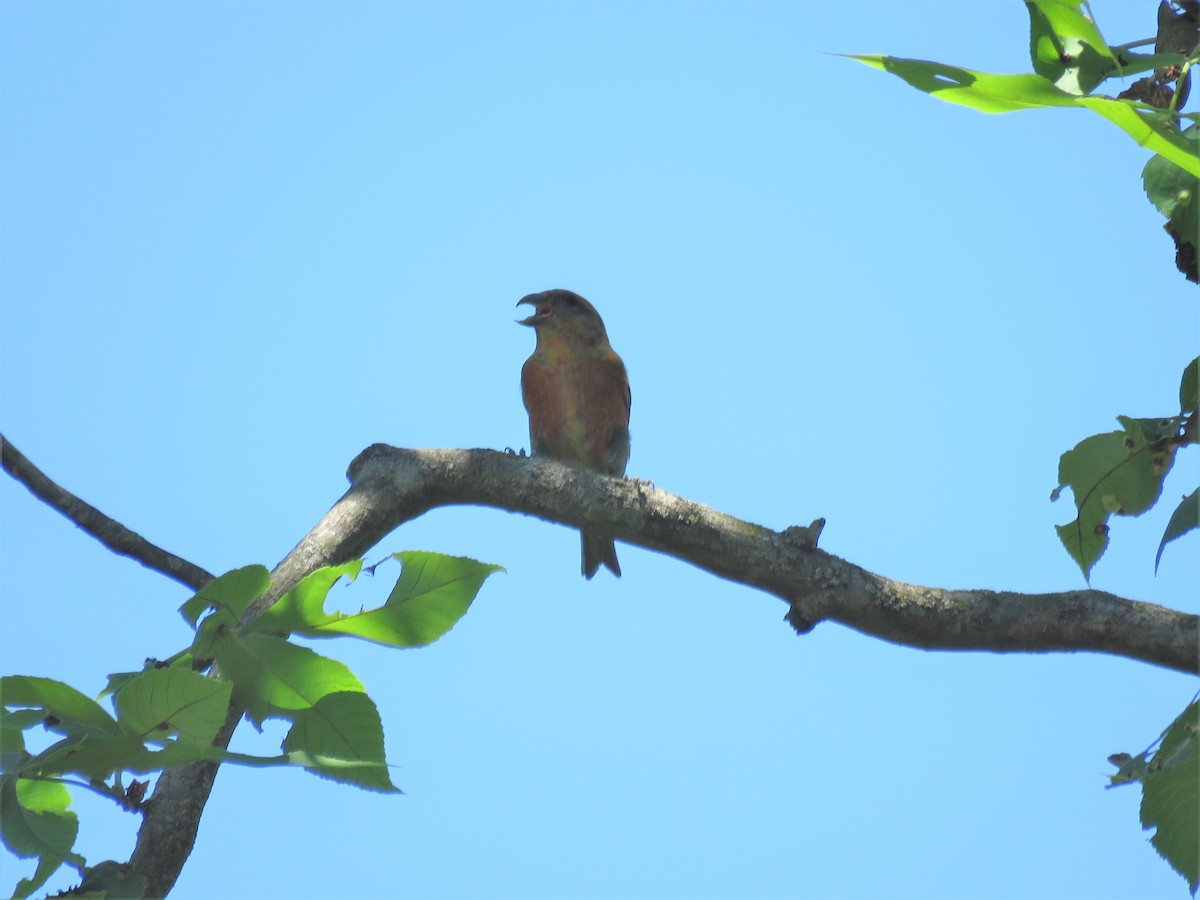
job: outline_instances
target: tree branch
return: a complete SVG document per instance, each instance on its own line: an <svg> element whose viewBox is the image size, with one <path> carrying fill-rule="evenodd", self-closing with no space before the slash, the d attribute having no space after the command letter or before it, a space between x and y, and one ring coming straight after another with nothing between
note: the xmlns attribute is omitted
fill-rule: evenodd
<svg viewBox="0 0 1200 900"><path fill-rule="evenodd" d="M213 579L212 575L201 568L156 546L56 484L37 468L0 433L0 463L7 472L40 499L97 539L116 554L128 557L196 591Z"/></svg>
<svg viewBox="0 0 1200 900"><path fill-rule="evenodd" d="M244 620L254 619L313 569L359 558L397 526L442 505L485 505L590 530L682 559L716 575L772 593L789 603L786 619L802 634L825 619L889 641L927 649L1011 652L1086 651L1110 653L1193 674L1200 665L1200 617L1092 590L1037 595L920 587L885 578L815 548L822 521L777 532L735 518L639 482L610 478L566 465L487 450L408 450L373 444L350 464L350 489L273 570L271 590L248 610ZM170 890L191 851L217 766L202 762L163 773L148 804L129 869L148 878L148 896L163 896ZM220 744L226 745L242 713L232 708ZM6 469L12 445L4 444Z"/></svg>
<svg viewBox="0 0 1200 900"><path fill-rule="evenodd" d="M821 522L777 532L740 520L642 483L604 477L565 465L486 450L408 450L374 444L350 464L351 489L316 528L328 530L318 545L299 545L292 555L320 550L337 563L362 554L392 529L436 506L466 504L492 506L606 534L620 540L680 558L718 576L772 593L790 604L786 618L800 634L826 619L888 641L928 649L1010 652L1089 651L1119 655L1192 674L1200 670L1200 617L1094 590L1041 594L943 589L906 584L870 572L814 547Z"/></svg>

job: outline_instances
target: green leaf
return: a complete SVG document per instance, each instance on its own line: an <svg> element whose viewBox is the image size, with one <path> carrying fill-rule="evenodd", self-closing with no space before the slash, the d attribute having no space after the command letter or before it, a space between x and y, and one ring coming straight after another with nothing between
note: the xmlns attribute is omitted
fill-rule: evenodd
<svg viewBox="0 0 1200 900"><path fill-rule="evenodd" d="M1125 427L1127 435L1138 441L1139 445L1149 445L1153 453L1163 450L1162 444L1166 444L1179 434L1182 421L1179 417L1155 418L1137 418L1118 416L1118 421ZM1159 461L1154 464L1170 467L1170 463ZM1146 508L1154 502L1152 498L1147 504Z"/></svg>
<svg viewBox="0 0 1200 900"><path fill-rule="evenodd" d="M64 861L82 870L87 861L72 851L78 830L77 816L69 810L70 796L66 788L59 783L0 776L0 838L9 851L19 858L40 858L38 869L33 879L23 879L14 892L14 896L27 896L43 884Z"/></svg>
<svg viewBox="0 0 1200 900"><path fill-rule="evenodd" d="M914 87L939 99L989 113L1001 113L1024 109L1056 107L1083 107L1097 113L1122 129L1140 145L1164 157L1195 176L1200 176L1200 159L1190 142L1176 131L1173 117L1164 112L1134 101L1070 94L1038 74L1001 75L989 74L929 61L872 55L850 55L850 59L895 75ZM1195 114L1176 115L1181 118L1195 118Z"/></svg>
<svg viewBox="0 0 1200 900"><path fill-rule="evenodd" d="M106 686L95 699L99 700L106 696L115 694L131 681L142 676L145 672L165 668L174 668L189 671L196 671L193 664L196 658L190 653L185 651L175 654L166 661L147 659L141 670L132 672L110 673L107 678ZM201 624L201 629L206 625L207 620Z"/></svg>
<svg viewBox="0 0 1200 900"><path fill-rule="evenodd" d="M11 711L5 710L0 712L0 735L11 731L19 733L30 728L41 725L45 717L43 712L38 709L28 709L22 708Z"/></svg>
<svg viewBox="0 0 1200 900"><path fill-rule="evenodd" d="M141 673L117 692L115 700L119 723L126 732L140 737L161 740L172 734L178 734L182 741L209 745L226 719L232 687L228 681L218 681L188 670L173 668L160 668Z"/></svg>
<svg viewBox="0 0 1200 900"><path fill-rule="evenodd" d="M127 684L142 675L146 671L145 667L142 671L136 672L132 672L110 673L107 677L106 684L96 699L102 699L109 695L115 694Z"/></svg>
<svg viewBox="0 0 1200 900"><path fill-rule="evenodd" d="M6 813L0 819L3 824L0 830L7 848L21 859L50 854L56 855L63 859L68 858L77 833L77 817L69 808L71 797L65 786L56 782L4 777L0 782L0 804Z"/></svg>
<svg viewBox="0 0 1200 900"><path fill-rule="evenodd" d="M1116 77L1127 77L1160 68L1165 68L1171 66L1181 66L1187 61L1187 57L1180 53L1153 53L1145 54L1123 49L1116 56L1121 68L1115 73Z"/></svg>
<svg viewBox="0 0 1200 900"><path fill-rule="evenodd" d="M71 760L80 760L72 771L81 771L85 762L93 765L97 774L88 776L105 781L118 771L144 775L204 760L216 762L236 762L249 765L274 766L295 764L284 756L262 757L231 753L219 747L182 740L169 740L159 749L151 750L140 743L132 736L126 736L123 743L116 738L87 738Z"/></svg>
<svg viewBox="0 0 1200 900"><path fill-rule="evenodd" d="M466 558L416 551L407 551L391 555L402 563L401 573L384 606L351 614L323 612L324 592L310 591L289 601L286 597L248 627L255 631L285 631L315 638L325 638L346 635L393 647L415 647L427 645L445 634L467 611L487 577L502 568Z"/></svg>
<svg viewBox="0 0 1200 900"><path fill-rule="evenodd" d="M60 721L54 730L71 731L78 729L118 734L120 730L116 722L99 704L68 685L52 679L32 676L4 676L0 681L0 699L5 707L31 707L43 710L46 716L51 716Z"/></svg>
<svg viewBox="0 0 1200 900"><path fill-rule="evenodd" d="M1166 732L1159 749L1151 760L1143 784L1141 819L1144 828L1157 829L1150 841L1163 858L1187 880L1193 896L1200 882L1200 740L1200 703L1193 702Z"/></svg>
<svg viewBox="0 0 1200 900"><path fill-rule="evenodd" d="M427 645L444 635L467 611L487 577L503 568L499 566L481 563L472 559L417 551L407 551L392 555L403 564L401 574L383 607L359 616L343 618L329 625L329 629L394 646L414 647Z"/></svg>
<svg viewBox="0 0 1200 900"><path fill-rule="evenodd" d="M310 708L323 696L340 691L365 692L363 686L344 664L322 656L311 650L270 635L247 634L229 636L216 645L218 665L223 674L232 679L235 699L247 709L247 713L257 725L272 715L291 719L296 711Z"/></svg>
<svg viewBox="0 0 1200 900"><path fill-rule="evenodd" d="M284 752L297 758L308 758L312 762L305 767L319 776L380 792L397 792L389 777L385 759L382 724L375 704L366 694L355 692L338 692L325 695L312 708L298 712L283 745Z"/></svg>
<svg viewBox="0 0 1200 900"><path fill-rule="evenodd" d="M16 775L46 777L75 773L97 781L106 781L116 772L149 773L202 760L233 761L263 765L297 765L284 756L263 758L240 756L236 759L210 743L225 720L233 685L227 681L216 681L185 668L169 667L137 673L122 688L115 699L118 715L116 734L62 720L54 728L68 735L35 755L24 752L23 729L42 725L47 714L41 709L20 709L0 714L0 753L6 772ZM161 745L157 750L146 747L145 740Z"/></svg>
<svg viewBox="0 0 1200 900"><path fill-rule="evenodd" d="M203 619L199 624L196 630L196 636L192 644L188 649L188 656L199 659L212 659L215 655L215 645L237 626L238 618L233 612L226 608L222 608L214 611Z"/></svg>
<svg viewBox="0 0 1200 900"><path fill-rule="evenodd" d="M939 99L989 113L1001 113L1023 109L1074 105L1076 99L1037 74L994 75L929 61L876 55L849 55L849 58L897 76L913 87Z"/></svg>
<svg viewBox="0 0 1200 900"><path fill-rule="evenodd" d="M147 747L142 754L125 765L118 767L121 771L128 771L137 774L147 774L204 760L221 762L225 756L222 748L181 738L177 740L167 740L161 748L152 750Z"/></svg>
<svg viewBox="0 0 1200 900"><path fill-rule="evenodd" d="M106 860L88 869L76 892L82 894L94 892L105 900L140 900L146 895L147 879L144 875L131 875L126 873L126 866L111 860Z"/></svg>
<svg viewBox="0 0 1200 900"><path fill-rule="evenodd" d="M13 900L23 900L43 885L62 865L62 860L54 856L40 857L33 878L22 878L18 883L12 894Z"/></svg>
<svg viewBox="0 0 1200 900"><path fill-rule="evenodd" d="M1064 546L1087 577L1107 546L1109 515L1136 516L1148 509L1161 493L1163 479L1173 463L1174 447L1161 439L1178 427L1176 419L1136 419L1117 417L1126 430L1090 436L1060 457L1059 486L1051 497L1056 499L1064 486L1072 489L1078 513L1076 521L1055 528Z"/></svg>
<svg viewBox="0 0 1200 900"><path fill-rule="evenodd" d="M1170 161L1194 176L1200 176L1200 160L1194 144L1177 130L1174 117L1162 111L1136 101L1091 96L1077 98L1074 104L1091 110L1122 129L1138 144ZM1178 118L1194 118L1196 114L1182 114Z"/></svg>
<svg viewBox="0 0 1200 900"><path fill-rule="evenodd" d="M228 572L214 579L180 607L180 612L193 628L207 609L226 610L235 622L251 603L267 591L270 585L269 571L261 565L251 565Z"/></svg>
<svg viewBox="0 0 1200 900"><path fill-rule="evenodd" d="M1093 22L1080 11L1080 3L1067 0L1027 0L1026 4L1030 17L1030 53L1035 72L1068 93L1080 95L1088 93L1118 69L1118 63Z"/></svg>
<svg viewBox="0 0 1200 900"><path fill-rule="evenodd" d="M1167 544L1190 531L1200 527L1200 488L1184 498L1174 512L1165 530L1155 557L1155 571L1157 571L1164 549Z"/></svg>
<svg viewBox="0 0 1200 900"><path fill-rule="evenodd" d="M1189 279L1196 280L1194 261L1200 247L1200 180L1194 172L1190 172L1164 157L1156 155L1148 161L1142 172L1143 185L1147 196L1167 221L1164 228L1175 242L1179 267ZM1193 153L1200 153L1200 129L1194 124L1182 132L1182 138L1190 143ZM1192 390L1188 392L1192 405L1181 406L1185 411L1196 408L1195 378L1193 373ZM1193 264L1189 265L1185 261L1191 259ZM1185 399L1181 389L1181 401Z"/></svg>
<svg viewBox="0 0 1200 900"><path fill-rule="evenodd" d="M362 569L362 560L355 560L345 564L319 568L303 579L253 622L248 628L253 631L267 633L290 633L334 618L323 613L323 604L332 585L343 576L352 582Z"/></svg>
<svg viewBox="0 0 1200 900"><path fill-rule="evenodd" d="M1200 200L1197 177L1161 156L1156 156L1148 161L1142 172L1143 186L1148 198L1165 218L1182 222L1186 219L1194 233L1196 227L1195 220L1200 217L1197 211ZM1181 133L1182 138L1190 144L1193 152L1200 153L1200 132L1194 124Z"/></svg>
<svg viewBox="0 0 1200 900"><path fill-rule="evenodd" d="M0 710L0 771L7 772L15 770L30 757L25 748L24 730L42 725L44 717L40 710L28 709L19 709L14 711Z"/></svg>
<svg viewBox="0 0 1200 900"><path fill-rule="evenodd" d="M152 750L134 735L110 736L104 734L67 738L30 759L19 771L27 775L55 776L67 773L77 773L97 781L106 781L119 771L141 774L147 774L203 760L220 762L228 760L242 762L253 760L264 765L282 765L290 763L283 757L247 757L239 754L237 759L220 748L187 740L151 739L164 741L161 748Z"/></svg>
<svg viewBox="0 0 1200 900"><path fill-rule="evenodd" d="M1085 578L1090 582L1090 572L1108 547L1108 532L1107 525L1097 526L1092 529L1086 529L1082 516L1068 524L1055 526L1056 533L1067 552L1080 568Z"/></svg>
<svg viewBox="0 0 1200 900"><path fill-rule="evenodd" d="M1195 412L1200 402L1200 356L1191 362L1184 370L1181 380L1179 395L1181 412L1186 414Z"/></svg>
<svg viewBox="0 0 1200 900"><path fill-rule="evenodd" d="M143 772L155 768L148 761L149 754L141 740L132 735L112 735L100 733L78 733L67 737L28 759L17 771L25 775L56 776L68 773L77 773L89 779L105 780L118 770Z"/></svg>
<svg viewBox="0 0 1200 900"><path fill-rule="evenodd" d="M12 771L26 774L55 775L72 772L96 779L105 779L116 770L146 771L155 768L146 749L139 738L122 731L121 725L96 703L71 687L51 679L22 676L8 676L0 680L5 706L30 707L37 709L40 720L54 719L50 729L67 736L35 755L23 757L11 767Z"/></svg>
<svg viewBox="0 0 1200 900"><path fill-rule="evenodd" d="M1108 761L1119 769L1118 771L1110 776L1110 782L1107 788L1116 787L1136 782L1144 781L1148 766L1149 749L1136 756L1132 756L1127 753L1117 753L1109 756Z"/></svg>

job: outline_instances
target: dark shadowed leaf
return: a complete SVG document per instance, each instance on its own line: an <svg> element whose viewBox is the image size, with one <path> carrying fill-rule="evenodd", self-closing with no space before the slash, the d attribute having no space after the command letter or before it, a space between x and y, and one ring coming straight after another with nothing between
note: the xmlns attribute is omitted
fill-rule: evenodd
<svg viewBox="0 0 1200 900"><path fill-rule="evenodd" d="M1168 863L1187 880L1193 896L1200 882L1200 748L1200 703L1193 702L1167 731L1158 750L1150 761L1143 783L1141 818L1144 827L1157 829L1150 841Z"/></svg>
<svg viewBox="0 0 1200 900"><path fill-rule="evenodd" d="M96 892L96 896L103 896L105 900L138 900L145 895L147 883L146 876L126 874L124 865L111 860L106 860L88 869L78 889L81 893Z"/></svg>
<svg viewBox="0 0 1200 900"><path fill-rule="evenodd" d="M5 776L0 779L0 836L6 848L19 858L40 858L39 866L33 879L21 879L12 896L27 896L39 887L66 861L81 869L87 862L72 850L78 832L78 822L75 813L69 810L70 796L66 788L60 783Z"/></svg>
<svg viewBox="0 0 1200 900"><path fill-rule="evenodd" d="M1188 413L1195 411L1200 401L1200 356L1187 365L1181 378L1180 390L1179 394L1181 412Z"/></svg>
<svg viewBox="0 0 1200 900"><path fill-rule="evenodd" d="M1172 515L1158 548L1155 559L1155 571L1157 571L1164 549L1167 544L1190 531L1200 527L1200 489L1197 489L1183 499Z"/></svg>
<svg viewBox="0 0 1200 900"><path fill-rule="evenodd" d="M1060 457L1059 487L1053 496L1057 499L1063 487L1071 487L1078 511L1077 520L1056 529L1065 547L1087 577L1107 546L1108 520L1111 515L1136 516L1148 509L1161 493L1163 479L1173 463L1174 447L1163 440L1178 430L1178 419L1137 419L1118 417L1126 430L1091 436Z"/></svg>

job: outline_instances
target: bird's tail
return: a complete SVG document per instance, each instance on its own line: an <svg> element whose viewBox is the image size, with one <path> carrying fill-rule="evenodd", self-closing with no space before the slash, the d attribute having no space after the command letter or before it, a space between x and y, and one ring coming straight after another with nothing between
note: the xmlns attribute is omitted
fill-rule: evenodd
<svg viewBox="0 0 1200 900"><path fill-rule="evenodd" d="M596 573L601 565L605 566L617 577L621 577L621 572L615 549L614 542L610 539L600 537L581 531L582 564L581 568L582 574L590 580Z"/></svg>

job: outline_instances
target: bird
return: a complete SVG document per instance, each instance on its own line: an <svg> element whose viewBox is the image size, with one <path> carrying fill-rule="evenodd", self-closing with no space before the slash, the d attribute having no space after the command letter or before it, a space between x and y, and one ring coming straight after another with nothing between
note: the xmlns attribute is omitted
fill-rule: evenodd
<svg viewBox="0 0 1200 900"><path fill-rule="evenodd" d="M529 417L531 453L618 477L624 476L630 452L629 423L631 396L625 364L610 345L603 321L591 303L570 290L556 289L526 295L516 304L533 306L534 314L517 322L536 331L536 347L521 369L522 398ZM622 574L612 539L581 530L581 572L589 581L604 564L617 578Z"/></svg>

